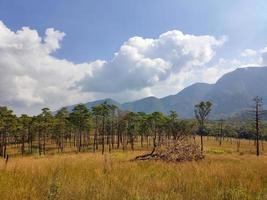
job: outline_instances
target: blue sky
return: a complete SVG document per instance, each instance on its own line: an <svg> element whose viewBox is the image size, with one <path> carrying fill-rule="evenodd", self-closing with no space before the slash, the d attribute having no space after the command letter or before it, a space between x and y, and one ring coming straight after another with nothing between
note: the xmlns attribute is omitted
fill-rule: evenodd
<svg viewBox="0 0 267 200"><path fill-rule="evenodd" d="M197 1L193 0L127 0L79 0L75 1L57 0L0 0L0 19L13 30L17 30L23 26L28 26L37 30L42 36L46 28L50 27L54 27L59 30L65 32L67 36L63 40L62 47L56 54L58 57L65 58L77 63L97 59L110 59L124 41L131 37L138 35L144 37L156 37L160 34L169 30L177 29L190 34L207 34L216 36L227 35L230 41L220 53L227 56L231 56L237 52L245 48L258 48L267 43L267 4L265 0L234 0L215 1L213 0Z"/></svg>
<svg viewBox="0 0 267 200"><path fill-rule="evenodd" d="M136 100L148 96L162 97L167 95L175 94L185 87L196 82L204 82L213 83L224 74L239 67L267 65L267 0L226 0L222 1L206 0L201 1L191 0L86 0L0 0L0 104L12 107L18 113L36 113L43 107L47 106L56 109L62 106L104 98L113 98L121 102Z"/></svg>

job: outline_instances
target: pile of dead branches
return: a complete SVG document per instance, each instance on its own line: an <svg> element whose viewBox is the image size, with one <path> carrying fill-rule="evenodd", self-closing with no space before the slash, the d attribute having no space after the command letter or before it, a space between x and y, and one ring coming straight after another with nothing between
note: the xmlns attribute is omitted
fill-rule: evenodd
<svg viewBox="0 0 267 200"><path fill-rule="evenodd" d="M185 141L178 141L171 145L161 145L157 147L155 147L151 153L139 156L138 156L133 160L160 160L168 162L178 162L195 161L202 160L204 157L199 147L199 145L193 144L189 142Z"/></svg>

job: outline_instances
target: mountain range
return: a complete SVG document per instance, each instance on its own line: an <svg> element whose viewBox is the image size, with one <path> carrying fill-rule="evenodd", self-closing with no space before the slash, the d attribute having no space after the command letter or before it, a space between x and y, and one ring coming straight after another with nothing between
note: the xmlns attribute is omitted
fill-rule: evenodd
<svg viewBox="0 0 267 200"><path fill-rule="evenodd" d="M232 72L223 75L215 84L197 83L185 88L177 94L168 96L162 98L150 97L145 98L135 101L124 103L120 103L112 99L105 99L86 103L85 105L89 108L107 101L108 104L113 104L117 106L122 110L151 113L151 112L158 111L168 114L170 110L174 110L183 118L192 118L194 115L194 106L201 101L210 100L213 104L213 109L210 117L217 118L230 117L247 109L253 105L253 97L260 96L266 101L264 105L267 105L267 67L248 67L246 68L239 68ZM71 110L75 106L69 106L68 109Z"/></svg>

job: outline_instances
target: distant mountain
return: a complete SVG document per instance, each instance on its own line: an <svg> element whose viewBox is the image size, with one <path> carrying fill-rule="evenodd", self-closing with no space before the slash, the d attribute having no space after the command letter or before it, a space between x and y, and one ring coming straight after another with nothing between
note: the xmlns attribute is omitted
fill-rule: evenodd
<svg viewBox="0 0 267 200"><path fill-rule="evenodd" d="M86 107L90 109L95 106L98 105L103 104L101 103L107 102L107 104L112 105L116 105L117 107L121 107L121 104L116 101L112 99L108 98L109 99L103 99L91 102L89 102L85 103ZM73 109L77 104L75 105L68 106L66 107L67 109L67 110L71 112Z"/></svg>
<svg viewBox="0 0 267 200"><path fill-rule="evenodd" d="M109 99L104 99L91 102L86 103L85 105L89 108L91 108L97 105L101 104L105 102L110 105L117 105L115 106L119 107L122 105L116 101L112 99L108 98Z"/></svg>
<svg viewBox="0 0 267 200"><path fill-rule="evenodd" d="M214 106L211 114L214 118L234 116L237 113L242 112L253 104L252 99L256 96L261 96L266 101L264 105L267 105L267 67L250 67L246 68L240 68L221 77L215 84L197 83L190 86L184 89L175 95L167 96L163 98L149 97L135 101L121 104L111 99L106 99L109 104L114 104L123 110L128 110L138 112L143 112L150 113L155 111L159 111L168 114L170 110L174 110L178 112L179 116L185 118L190 118L194 116L194 105L204 100L208 100L212 101ZM106 100L102 100L85 103L88 108L102 103ZM70 106L69 109L74 107Z"/></svg>
<svg viewBox="0 0 267 200"><path fill-rule="evenodd" d="M121 105L121 109L126 110L134 111L137 112L141 111L143 112L150 113L156 111L165 112L165 108L161 100L161 99L154 97L149 97L135 101L122 104Z"/></svg>
<svg viewBox="0 0 267 200"><path fill-rule="evenodd" d="M253 105L252 101L255 96L260 96L266 101L264 105L267 105L267 86L266 82L267 78L267 67L250 67L248 68L241 68L229 73L225 75L221 78L214 84L213 88L207 95L214 103L214 114L218 115L227 116L239 112L243 111Z"/></svg>
<svg viewBox="0 0 267 200"><path fill-rule="evenodd" d="M162 102L163 102L165 108L165 112L163 113L167 113L171 110L175 110L181 117L192 117L194 114L194 106L201 101L206 99L206 96L208 92L212 89L213 85L208 84L204 83L196 83L179 92L178 94L169 96L162 98Z"/></svg>

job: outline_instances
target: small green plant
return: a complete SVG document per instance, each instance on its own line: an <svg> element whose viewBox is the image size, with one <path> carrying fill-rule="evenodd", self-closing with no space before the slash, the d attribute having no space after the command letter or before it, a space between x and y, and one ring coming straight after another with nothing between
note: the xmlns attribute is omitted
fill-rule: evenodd
<svg viewBox="0 0 267 200"><path fill-rule="evenodd" d="M226 152L224 150L215 148L211 148L211 149L207 151L207 153L216 154L223 154Z"/></svg>

